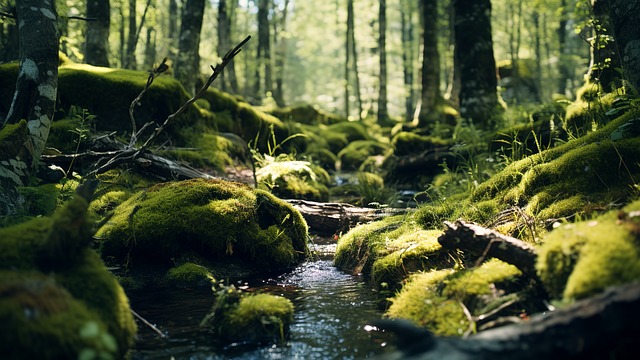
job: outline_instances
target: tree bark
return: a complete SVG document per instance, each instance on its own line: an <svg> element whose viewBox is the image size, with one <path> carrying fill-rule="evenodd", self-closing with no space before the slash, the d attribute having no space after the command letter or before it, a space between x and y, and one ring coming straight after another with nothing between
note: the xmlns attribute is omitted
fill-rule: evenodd
<svg viewBox="0 0 640 360"><path fill-rule="evenodd" d="M402 46L402 57L404 81L404 85L406 93L405 98L405 119L408 123L412 120L414 111L415 93L413 83L414 74L413 63L414 58L413 31L413 24L411 14L412 14L410 2L403 0L400 8L402 36L401 34Z"/></svg>
<svg viewBox="0 0 640 360"><path fill-rule="evenodd" d="M423 47L422 70L421 69L422 79L421 106L419 118L419 126L422 128L432 127L435 123L441 120L442 112L438 110L438 106L441 102L440 83L440 57L438 49L438 0L422 0L421 4L423 29Z"/></svg>
<svg viewBox="0 0 640 360"><path fill-rule="evenodd" d="M205 2L204 0L187 0L183 8L179 39L179 51L174 68L174 75L183 85L189 93L195 93L196 87L196 81L199 74L199 49Z"/></svg>
<svg viewBox="0 0 640 360"><path fill-rule="evenodd" d="M610 4L613 2L609 0L592 0L594 22L597 28L592 29L593 36L592 38L589 70L587 76L589 82L600 84L606 92L621 86L621 77L617 70L622 67L621 58L619 50L622 50L619 44L608 40L609 37L615 37L612 28L612 19L609 14ZM629 2L625 2L625 6L632 5L635 0ZM637 34L637 26L632 29ZM637 25L637 20L634 18L634 25Z"/></svg>
<svg viewBox="0 0 640 360"><path fill-rule="evenodd" d="M228 51L230 42L230 20L228 15L227 8L226 0L219 0L218 6L217 25L217 36L218 40L217 47L217 53L220 58ZM224 91L228 91L228 79L223 72L220 77L220 88Z"/></svg>
<svg viewBox="0 0 640 360"><path fill-rule="evenodd" d="M157 60L156 43L156 37L157 33L153 27L146 27L147 34L146 32L145 53L145 69L152 69Z"/></svg>
<svg viewBox="0 0 640 360"><path fill-rule="evenodd" d="M638 19L640 19L640 1L636 0L609 0L609 13L614 37L615 37L618 55L622 59L623 74L626 79L629 80L636 90L640 88L640 32L638 26Z"/></svg>
<svg viewBox="0 0 640 360"><path fill-rule="evenodd" d="M495 231L473 224L458 220L455 223L445 222L447 228L444 232L438 239L439 243L445 248L466 250L479 255L481 259L493 257L515 266L525 274L532 278L537 279L537 273L535 267L537 255L535 248L521 240L503 235Z"/></svg>
<svg viewBox="0 0 640 360"><path fill-rule="evenodd" d="M13 213L19 209L20 198L17 194L16 187L27 184L30 177L34 174L47 140L54 113L58 82L58 50L59 38L56 9L52 1L42 2L38 8L31 1L19 0L17 4L17 21L19 25L20 55L20 67L16 83L14 97L2 128L9 124L19 124L17 128L12 129L14 134L13 145L0 154L0 184L2 188L2 196L0 196L0 216Z"/></svg>
<svg viewBox="0 0 640 360"><path fill-rule="evenodd" d="M633 359L637 358L637 340L640 336L640 290L638 282L611 288L600 294L557 310L533 316L527 321L481 332L463 339L436 337L425 329L418 328L404 321L382 320L372 324L383 330L389 330L396 334L399 350L403 352L400 357L391 358L434 360L516 360L551 359Z"/></svg>
<svg viewBox="0 0 640 360"><path fill-rule="evenodd" d="M110 29L110 5L109 0L87 0L86 16L89 18L95 18L96 20L87 22L85 48L85 63L98 66L109 67L108 50L108 41Z"/></svg>
<svg viewBox="0 0 640 360"><path fill-rule="evenodd" d="M490 0L453 0L455 15L456 60L460 68L460 79L461 83L460 96L460 111L462 117L488 128L494 126L497 115L502 109L498 101L496 67L493 49L491 26L491 5Z"/></svg>
<svg viewBox="0 0 640 360"><path fill-rule="evenodd" d="M387 67L386 44L386 0L380 0L379 5L379 36L378 40L379 54L379 85L378 110L377 117L379 122L387 120L389 116L387 108Z"/></svg>
<svg viewBox="0 0 640 360"><path fill-rule="evenodd" d="M282 33L286 32L288 13L289 0L285 0L284 2L282 15L280 20L279 31L278 30L278 24L274 21L274 40L276 41L275 76L275 87L273 93L274 99L279 106L285 106L284 93L284 83L285 67L288 43L287 36L278 36L278 32Z"/></svg>
<svg viewBox="0 0 640 360"><path fill-rule="evenodd" d="M345 86L347 87L347 91L345 91L346 111L347 109L346 115L348 118L349 114L348 108L350 100L349 91L351 89L350 80L351 71L353 71L354 83L354 90L358 107L358 119L361 119L363 110L360 87L358 68L357 50L355 41L354 12L353 0L347 0L347 30L346 34L347 38L346 47L347 55L346 59L345 80Z"/></svg>
<svg viewBox="0 0 640 360"><path fill-rule="evenodd" d="M128 29L127 42L125 62L125 68L136 69L136 58L135 54L136 42L137 23L136 12L137 5L136 4L136 0L129 0Z"/></svg>
<svg viewBox="0 0 640 360"><path fill-rule="evenodd" d="M557 94L566 95L567 85L570 75L569 70L566 64L567 30L568 19L567 2L566 0L561 0L560 7L560 18L557 29L559 58L558 67L559 75L558 73Z"/></svg>
<svg viewBox="0 0 640 360"><path fill-rule="evenodd" d="M273 91L271 57L270 42L271 34L270 36L269 13L271 6L271 0L258 0L258 10L257 14L258 30L258 37L257 58L258 66L256 70L257 81L255 91L255 96L260 99L267 93ZM261 85L261 79L264 79L264 89Z"/></svg>
<svg viewBox="0 0 640 360"><path fill-rule="evenodd" d="M349 204L337 203L325 203L302 200L286 200L302 214L310 228L313 232L326 235L331 235L347 231L352 227L358 224L378 220L390 216L404 214L410 211L409 209L378 209L357 207Z"/></svg>

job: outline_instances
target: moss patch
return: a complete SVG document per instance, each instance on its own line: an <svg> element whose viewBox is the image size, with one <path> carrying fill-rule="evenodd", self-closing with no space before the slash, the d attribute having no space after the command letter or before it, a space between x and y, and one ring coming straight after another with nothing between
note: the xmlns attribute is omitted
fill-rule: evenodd
<svg viewBox="0 0 640 360"><path fill-rule="evenodd" d="M188 262L170 269L165 275L164 282L168 285L182 288L195 287L210 286L215 279L211 273L206 267L193 263Z"/></svg>
<svg viewBox="0 0 640 360"><path fill-rule="evenodd" d="M514 281L521 274L514 266L495 260L491 260L477 268L457 271L451 270L441 270L417 274L411 277L403 289L392 299L392 304L385 315L391 317L408 319L419 326L426 327L437 335L446 336L459 336L473 329L463 309L463 304L473 316L481 315L489 303L500 303L504 301L496 290L496 286Z"/></svg>
<svg viewBox="0 0 640 360"><path fill-rule="evenodd" d="M553 297L568 301L584 298L601 291L610 286L622 284L640 279L640 250L638 232L640 221L635 215L640 208L640 201L635 201L620 211L611 211L592 220L566 225L554 230L546 236L539 252L537 267L540 277Z"/></svg>
<svg viewBox="0 0 640 360"><path fill-rule="evenodd" d="M36 354L35 358L77 358L84 350L116 357L123 357L133 344L136 329L126 296L114 276L107 270L97 254L87 247L91 238L91 229L86 214L88 204L83 198L75 197L51 217L41 217L10 227L0 229L0 291L1 295L0 318L20 337L15 340L3 335L3 343L0 348L16 351L21 354Z"/></svg>
<svg viewBox="0 0 640 360"><path fill-rule="evenodd" d="M224 268L228 262L239 263L255 271L273 271L295 265L307 256L307 226L300 213L284 202L264 191L254 190L243 184L218 180L205 180L200 179L159 184L136 194L117 208L112 219L98 231L97 237L102 239L103 256L110 257L119 264L125 264L131 269L146 263L169 267L175 261L190 259L200 259L214 267Z"/></svg>

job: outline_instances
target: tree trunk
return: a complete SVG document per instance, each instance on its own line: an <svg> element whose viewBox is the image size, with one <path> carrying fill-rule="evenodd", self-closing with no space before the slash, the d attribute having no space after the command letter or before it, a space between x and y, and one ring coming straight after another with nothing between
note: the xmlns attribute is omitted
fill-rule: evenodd
<svg viewBox="0 0 640 360"><path fill-rule="evenodd" d="M230 20L228 15L227 10L226 0L219 0L218 6L217 25L217 39L218 37L217 50L218 55L220 58L229 50L230 38ZM228 91L228 80L223 71L220 77L220 88L224 91Z"/></svg>
<svg viewBox="0 0 640 360"><path fill-rule="evenodd" d="M168 31L167 36L169 39L169 53L171 57L175 57L177 53L178 27L178 21L179 17L178 10L178 5L177 0L169 0Z"/></svg>
<svg viewBox="0 0 640 360"><path fill-rule="evenodd" d="M109 0L87 0L87 5L86 16L89 18L95 18L97 21L90 21L86 23L85 62L97 66L109 67L108 50L108 41L110 29L110 5Z"/></svg>
<svg viewBox="0 0 640 360"><path fill-rule="evenodd" d="M157 32L151 27L147 27L146 39L145 46L145 69L149 70L153 68L156 61L157 54L156 49L156 38Z"/></svg>
<svg viewBox="0 0 640 360"><path fill-rule="evenodd" d="M186 0L182 13L179 41L179 51L174 68L175 77L180 81L189 93L194 93L196 89L196 82L199 72L199 48L201 31L205 4L205 0Z"/></svg>
<svg viewBox="0 0 640 360"><path fill-rule="evenodd" d="M255 96L260 99L267 93L273 91L270 43L270 36L269 13L271 5L271 0L258 0L258 7L257 17L258 25L258 36L257 59L258 66L256 70L257 82ZM261 87L261 77L264 81L264 88Z"/></svg>
<svg viewBox="0 0 640 360"><path fill-rule="evenodd" d="M456 59L460 67L460 78L461 82L460 97L460 111L462 117L488 128L494 126L497 116L502 109L498 101L497 88L496 66L493 51L491 24L491 5L490 0L454 0L455 21Z"/></svg>
<svg viewBox="0 0 640 360"><path fill-rule="evenodd" d="M239 87L235 67L235 62L232 61L227 65L226 72L229 82L230 87L232 92L237 93L239 92ZM232 35L234 31L235 26L234 25L236 20L235 11L238 6L238 0L232 0L230 9L229 10L229 33L228 35L230 40L228 44L231 44Z"/></svg>
<svg viewBox="0 0 640 360"><path fill-rule="evenodd" d="M362 100L360 90L360 85L358 67L357 50L355 40L354 11L353 0L347 0L347 52L350 53L350 59L351 61L346 64L350 67L349 71L353 71L355 96L358 107L358 119L361 119L363 110ZM347 85L345 86L349 86L349 78L346 79ZM349 115L347 112L347 118Z"/></svg>
<svg viewBox="0 0 640 360"><path fill-rule="evenodd" d="M449 85L446 92L446 97L449 102L455 109L459 110L460 106L460 99L459 97L461 84L460 81L460 69L456 54L459 48L455 44L455 14L453 4L449 3L447 7L447 11L449 20L449 30L450 32L449 45L453 50L453 64L450 75Z"/></svg>
<svg viewBox="0 0 640 360"><path fill-rule="evenodd" d="M413 68L414 50L413 28L413 24L411 16L412 12L410 2L405 1L403 0L400 9L402 35L401 33L402 47L402 57L404 81L404 85L406 93L405 98L405 120L409 123L413 117L415 96L413 83L414 73Z"/></svg>
<svg viewBox="0 0 640 360"><path fill-rule="evenodd" d="M542 59L541 40L542 36L541 35L540 16L540 12L536 9L534 9L533 16L532 14L535 32L534 41L535 65L535 92L533 102L542 102L543 93L542 84Z"/></svg>
<svg viewBox="0 0 640 360"><path fill-rule="evenodd" d="M2 141L8 151L0 153L0 183L2 190L0 197L0 216L13 213L19 209L20 198L17 193L16 187L27 184L29 178L34 174L47 140L52 119L54 113L58 82L58 51L59 37L56 12L53 2L43 2L35 9L32 1L20 0L17 3L17 22L22 25L19 27L20 67L16 83L14 97L2 128L8 128L7 124L14 124L10 130L15 134L12 145L8 142L13 139L6 138Z"/></svg>
<svg viewBox="0 0 640 360"><path fill-rule="evenodd" d="M118 9L120 19L119 36L120 44L119 42L120 48L120 67L124 68L127 60L126 59L126 24L124 10L124 5L122 1Z"/></svg>
<svg viewBox="0 0 640 360"><path fill-rule="evenodd" d="M640 89L640 32L638 26L638 19L640 19L640 1L636 0L609 0L609 12L613 33L618 51L618 56L622 59L623 75L636 89Z"/></svg>
<svg viewBox="0 0 640 360"><path fill-rule="evenodd" d="M620 45L608 40L608 37L615 36L612 30L612 25L609 13L609 5L614 2L611 0L592 0L594 21L597 28L592 29L593 35L593 39L591 45L591 56L588 74L587 75L588 81L592 83L599 83L605 91L610 91L621 86L621 77L617 70L622 67L619 49L620 50L624 49ZM633 0L624 4L631 10L634 2L638 2ZM633 26L633 34L637 34L637 26ZM634 25L637 25L637 19L634 20ZM616 14L611 15L618 16Z"/></svg>
<svg viewBox="0 0 640 360"><path fill-rule="evenodd" d="M125 68L136 69L136 58L135 54L136 42L137 23L136 16L136 0L129 0L128 31L126 54L126 59Z"/></svg>
<svg viewBox="0 0 640 360"><path fill-rule="evenodd" d="M441 101L440 86L440 60L438 48L438 0L422 0L423 37L422 81L421 106L419 118L419 127L426 128L432 126L441 119L442 112L438 111L438 106Z"/></svg>
<svg viewBox="0 0 640 360"><path fill-rule="evenodd" d="M559 73L558 78L557 88L556 90L558 94L565 95L567 91L567 82L570 76L569 68L566 64L567 58L566 50L567 38L567 27L569 16L567 9L567 4L566 0L561 0L560 9L560 19L557 30L559 59L558 68Z"/></svg>
<svg viewBox="0 0 640 360"><path fill-rule="evenodd" d="M288 41L286 36L278 36L277 23L274 21L274 37L276 49L275 70L276 70L275 83L275 87L273 93L274 99L279 106L285 106L284 93L284 88L285 62L287 54ZM285 33L286 29L288 13L289 0L284 0L284 6L280 22L280 33Z"/></svg>
<svg viewBox="0 0 640 360"><path fill-rule="evenodd" d="M384 121L389 117L387 107L387 70L386 47L386 0L380 0L379 5L379 33L378 44L380 53L379 56L379 67L380 67L379 82L380 90L379 88L378 107L378 121Z"/></svg>

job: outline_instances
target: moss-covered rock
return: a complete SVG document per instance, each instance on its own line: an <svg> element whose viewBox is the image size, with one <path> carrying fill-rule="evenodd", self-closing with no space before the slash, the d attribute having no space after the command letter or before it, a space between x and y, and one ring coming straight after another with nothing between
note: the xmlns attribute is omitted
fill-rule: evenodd
<svg viewBox="0 0 640 360"><path fill-rule="evenodd" d="M389 145L372 140L360 140L351 142L337 154L338 159L340 165L340 169L344 171L353 171L358 170L369 157L377 155L382 155L389 149Z"/></svg>
<svg viewBox="0 0 640 360"><path fill-rule="evenodd" d="M476 268L456 271L449 269L421 273L411 276L408 282L398 294L391 299L392 303L386 314L390 317L407 319L422 327L426 327L437 335L448 336L459 336L469 332L475 331L474 324L470 323L463 306L474 316L481 315L514 298L508 295L503 296L498 289L515 281L522 274L513 266L493 259Z"/></svg>
<svg viewBox="0 0 640 360"><path fill-rule="evenodd" d="M212 273L206 267L190 262L188 262L172 268L167 271L163 282L168 285L181 288L198 287L210 286L215 279Z"/></svg>
<svg viewBox="0 0 640 360"><path fill-rule="evenodd" d="M426 151L440 149L447 149L453 145L453 139L445 139L437 137L426 136L411 132L400 132L394 136L392 140L392 145L394 149L394 154L397 156L401 156L415 154L419 154Z"/></svg>
<svg viewBox="0 0 640 360"><path fill-rule="evenodd" d="M272 114L282 120L311 125L317 125L322 124L326 125L344 121L341 118L333 114L328 113L318 108L311 105L298 105L284 108L276 108L268 111Z"/></svg>
<svg viewBox="0 0 640 360"><path fill-rule="evenodd" d="M338 268L355 273L363 273L368 279L372 280L375 286L396 289L404 278L410 273L442 267L453 267L455 257L448 251L443 250L437 241L440 231L424 230L412 217L400 216L393 216L382 220L358 226L352 229L340 238L337 245L334 262Z"/></svg>
<svg viewBox="0 0 640 360"><path fill-rule="evenodd" d="M587 297L599 292L611 286L640 280L640 239L639 235L640 221L638 214L640 210L640 201L635 201L622 210L611 211L594 219L562 226L549 233L545 238L539 251L537 267L540 276L546 288L554 298L570 301Z"/></svg>
<svg viewBox="0 0 640 360"><path fill-rule="evenodd" d="M50 217L40 217L11 227L0 229L0 318L5 326L12 329L11 334L4 334L0 342L0 349L11 358L22 358L26 355L42 359L77 358L83 353L89 352L103 356L119 358L125 355L133 344L136 328L126 295L115 278L106 268L96 252L88 248L92 232L86 215L88 204L84 198L77 196Z"/></svg>
<svg viewBox="0 0 640 360"><path fill-rule="evenodd" d="M224 270L237 271L235 265L253 273L279 270L293 266L308 256L307 241L307 226L300 213L281 200L262 190L254 190L243 184L218 180L195 180L158 184L136 194L115 209L113 218L99 230L96 236L101 239L102 254L119 264L126 265L131 272L152 264L167 269L177 262L192 261L207 267L216 275L233 275Z"/></svg>
<svg viewBox="0 0 640 360"><path fill-rule="evenodd" d="M306 161L290 160L286 156L285 158L273 157L265 155L259 165L260 167L256 172L256 178L260 188L270 191L277 196L282 198L297 199L301 199L315 201L328 201L329 195L328 185L330 178L328 174L325 170L318 166Z"/></svg>

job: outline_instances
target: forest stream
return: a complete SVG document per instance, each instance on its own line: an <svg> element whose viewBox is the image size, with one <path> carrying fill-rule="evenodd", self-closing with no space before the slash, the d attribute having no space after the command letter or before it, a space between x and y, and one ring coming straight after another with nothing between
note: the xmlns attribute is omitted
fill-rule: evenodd
<svg viewBox="0 0 640 360"><path fill-rule="evenodd" d="M312 247L318 256L303 263L291 271L275 278L253 280L248 283L250 291L265 292L289 298L295 304L295 314L287 340L281 344L268 344L259 346L252 344L222 344L216 341L216 336L197 326L213 304L212 291L204 290L165 289L154 291L145 290L129 293L132 308L166 334L164 340L139 322L140 329L133 359L306 359L351 359L366 358L393 350L390 334L365 331L366 323L381 317L381 313L377 308L375 291L360 277L342 272L335 267L332 260L336 245L329 239L316 239Z"/></svg>

